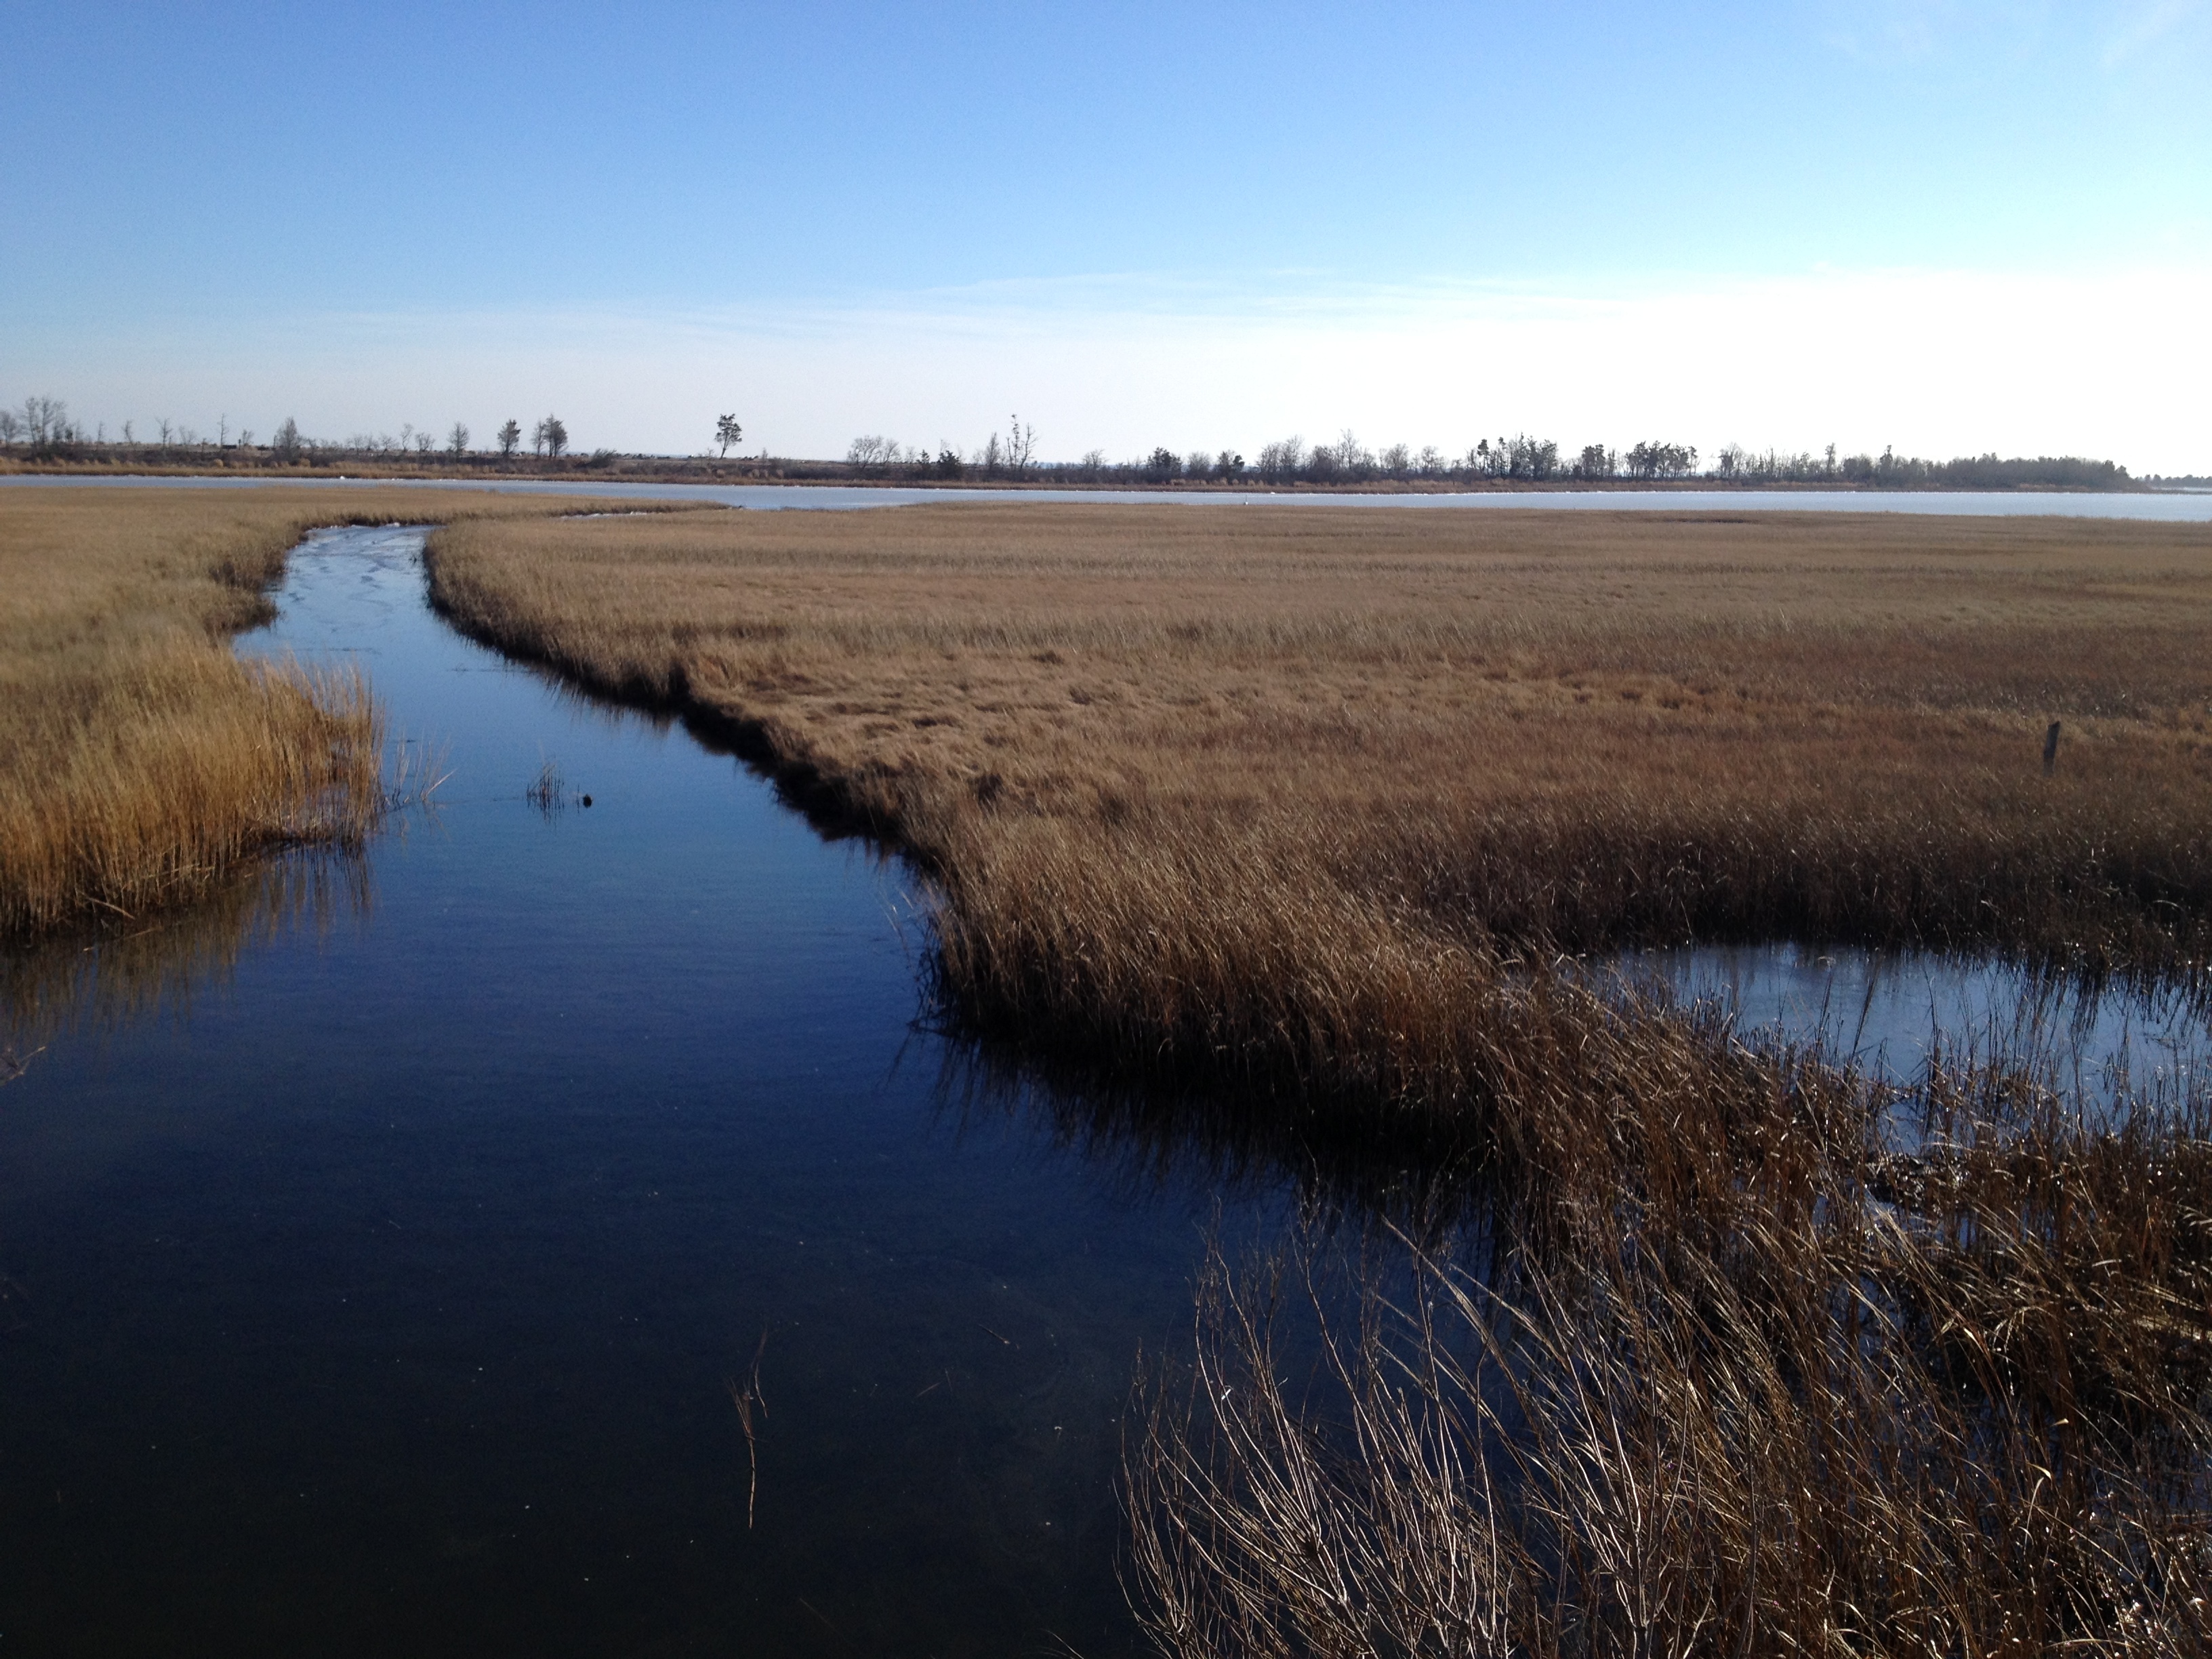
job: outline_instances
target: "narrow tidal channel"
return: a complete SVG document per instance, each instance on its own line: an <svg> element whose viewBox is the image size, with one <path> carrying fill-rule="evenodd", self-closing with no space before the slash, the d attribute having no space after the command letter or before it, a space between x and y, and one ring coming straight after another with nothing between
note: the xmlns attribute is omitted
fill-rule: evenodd
<svg viewBox="0 0 2212 1659"><path fill-rule="evenodd" d="M977 1103L946 1045L915 1026L918 938L897 866L822 839L764 783L682 732L589 703L460 639L427 610L417 531L319 533L294 555L277 622L241 649L358 655L402 733L428 739L451 779L356 869L325 869L302 904L245 903L191 928L136 1003L94 998L0 1098L0 1654L901 1654L1125 1653L1136 1643L1115 1583L1117 1423L1138 1354L1183 1327L1202 1234L1223 1201L1232 1231L1273 1200L1221 1198L1204 1177L1139 1176L1106 1145L1073 1150L1048 1110ZM757 1362L757 1493L739 1409ZM550 762L566 793L549 811L526 798Z"/></svg>

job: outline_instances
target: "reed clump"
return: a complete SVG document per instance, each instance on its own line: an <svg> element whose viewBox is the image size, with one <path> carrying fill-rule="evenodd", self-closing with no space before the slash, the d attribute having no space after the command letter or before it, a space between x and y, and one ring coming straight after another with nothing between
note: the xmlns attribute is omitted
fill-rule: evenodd
<svg viewBox="0 0 2212 1659"><path fill-rule="evenodd" d="M1996 1066L1934 1072L1911 1102L1804 1057L1737 1053L1732 1072L1500 1124L1517 1154L1476 1249L1399 1230L1334 1247L1315 1237L1237 1271L1217 1252L1202 1278L1192 1360L1150 1376L1124 1449L1133 1601L1162 1650L1177 1656L1400 1655L2202 1653L2211 1633L2212 1146L2203 1099L2142 1100L2093 1121L2037 1080ZM1917 1109L1911 1152L1896 1151L1896 1111Z"/></svg>
<svg viewBox="0 0 2212 1659"><path fill-rule="evenodd" d="M383 719L366 681L354 670L238 660L227 639L273 614L265 591L282 574L285 554L312 527L393 521L431 506L418 492L37 488L0 493L0 937L22 938L100 915L121 921L214 890L243 862L276 848L307 844L356 847L386 807ZM550 498L437 496L439 515L546 514L589 505Z"/></svg>

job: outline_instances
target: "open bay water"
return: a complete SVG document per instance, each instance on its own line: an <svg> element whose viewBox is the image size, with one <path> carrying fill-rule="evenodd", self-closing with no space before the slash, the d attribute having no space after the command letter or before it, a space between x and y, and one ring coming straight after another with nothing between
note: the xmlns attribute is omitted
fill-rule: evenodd
<svg viewBox="0 0 2212 1659"><path fill-rule="evenodd" d="M130 949L174 958L153 990L52 1031L0 1097L0 1653L1117 1654L1137 1646L1113 1573L1121 1533L1112 1480L1136 1358L1182 1339L1206 1235L1272 1236L1295 1206L1290 1182L1193 1143L1189 1154L1042 1090L976 1097L971 1058L917 1024L922 921L908 873L859 841L826 842L756 775L677 726L603 706L459 638L426 607L417 530L321 532L294 553L276 621L239 648L361 662L403 735L448 780L359 860L304 862L288 902L242 901L101 951L115 981ZM1903 1075L1935 1032L2009 1016L2018 992L1985 966L1784 948L1639 958L1681 991L1733 998L1745 1028L1829 1034ZM2198 1033L2094 998L2082 1030L2091 1056Z"/></svg>
<svg viewBox="0 0 2212 1659"><path fill-rule="evenodd" d="M338 477L20 475L0 476L0 487L253 488L278 486L389 487L433 491L463 489L701 502L751 507L841 509L982 501L1091 503L1170 503L1188 506L1290 505L1373 507L1413 510L1491 509L1678 512L1845 512L1977 516L2064 516L2176 522L2212 522L2212 491L2013 492L1771 489L1632 489L1486 490L1448 493L1237 490L996 489L987 486L850 486L793 484L702 485L618 480L380 479Z"/></svg>

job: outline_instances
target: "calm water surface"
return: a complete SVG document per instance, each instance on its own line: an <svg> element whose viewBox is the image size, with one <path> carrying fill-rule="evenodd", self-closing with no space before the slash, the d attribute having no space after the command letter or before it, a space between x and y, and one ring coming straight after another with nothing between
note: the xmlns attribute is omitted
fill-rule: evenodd
<svg viewBox="0 0 2212 1659"><path fill-rule="evenodd" d="M1745 1038L1821 1042L1831 1054L1901 1084L1924 1078L1930 1059L2006 1056L2091 1100L2113 1098L2121 1092L2170 1099L2203 1086L2212 1057L2212 999L2201 981L2145 991L2076 975L2035 974L2018 965L1923 952L1856 950L1785 944L1690 947L1645 952L1613 963L1632 977L1659 981L1682 1001L1711 1001L1727 1011Z"/></svg>
<svg viewBox="0 0 2212 1659"><path fill-rule="evenodd" d="M1478 491L1457 494L1275 492L1264 489L1186 492L1169 489L1030 489L792 485L701 485L615 481L391 480L387 479L130 477L100 478L60 475L0 476L0 487L247 488L305 485L331 487L373 484L435 491L459 489L654 500L696 501L752 507L844 509L917 503L987 501L1178 503L1193 507L1261 504L1381 507L1417 510L1453 508L1707 512L1825 511L1978 516L2027 515L2212 522L2212 491L2124 493L1763 490L1567 490Z"/></svg>
<svg viewBox="0 0 2212 1659"><path fill-rule="evenodd" d="M902 873L854 843L827 844L757 780L682 732L587 704L460 640L426 611L416 532L319 533L294 556L278 623L242 648L358 655L404 732L441 744L451 781L301 923L245 943L187 998L56 1036L0 1100L0 1653L997 1653L1129 1650L1133 1636L1114 1580L1115 1428L1139 1346L1173 1339L1217 1194L1203 1179L1139 1179L1106 1146L1070 1152L1037 1113L977 1109L945 1085L945 1048L915 1026L916 933ZM759 1357L758 1500L748 1525L748 1449L728 1380L746 1383ZM524 796L547 761L593 805L540 812ZM1230 1200L1231 1229L1268 1204Z"/></svg>

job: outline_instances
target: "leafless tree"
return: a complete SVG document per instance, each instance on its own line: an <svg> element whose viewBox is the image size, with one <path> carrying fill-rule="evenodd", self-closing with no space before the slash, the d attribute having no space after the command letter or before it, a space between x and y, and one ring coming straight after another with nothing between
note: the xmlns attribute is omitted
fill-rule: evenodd
<svg viewBox="0 0 2212 1659"><path fill-rule="evenodd" d="M500 454L503 460L510 460L517 451L521 439L521 429L517 421L509 417L498 430L495 435Z"/></svg>
<svg viewBox="0 0 2212 1659"><path fill-rule="evenodd" d="M452 454L457 458L465 455L468 451L470 438L470 430L464 422L456 420L448 434L448 447Z"/></svg>
<svg viewBox="0 0 2212 1659"><path fill-rule="evenodd" d="M1011 429L1006 453L1007 467L1018 477L1025 475L1035 461L1035 433L1033 425L1025 425L1016 414L1010 417Z"/></svg>
<svg viewBox="0 0 2212 1659"><path fill-rule="evenodd" d="M1295 435L1287 439L1265 444L1261 450L1258 468L1262 477L1271 483L1293 481L1304 467L1306 453L1302 439Z"/></svg>

